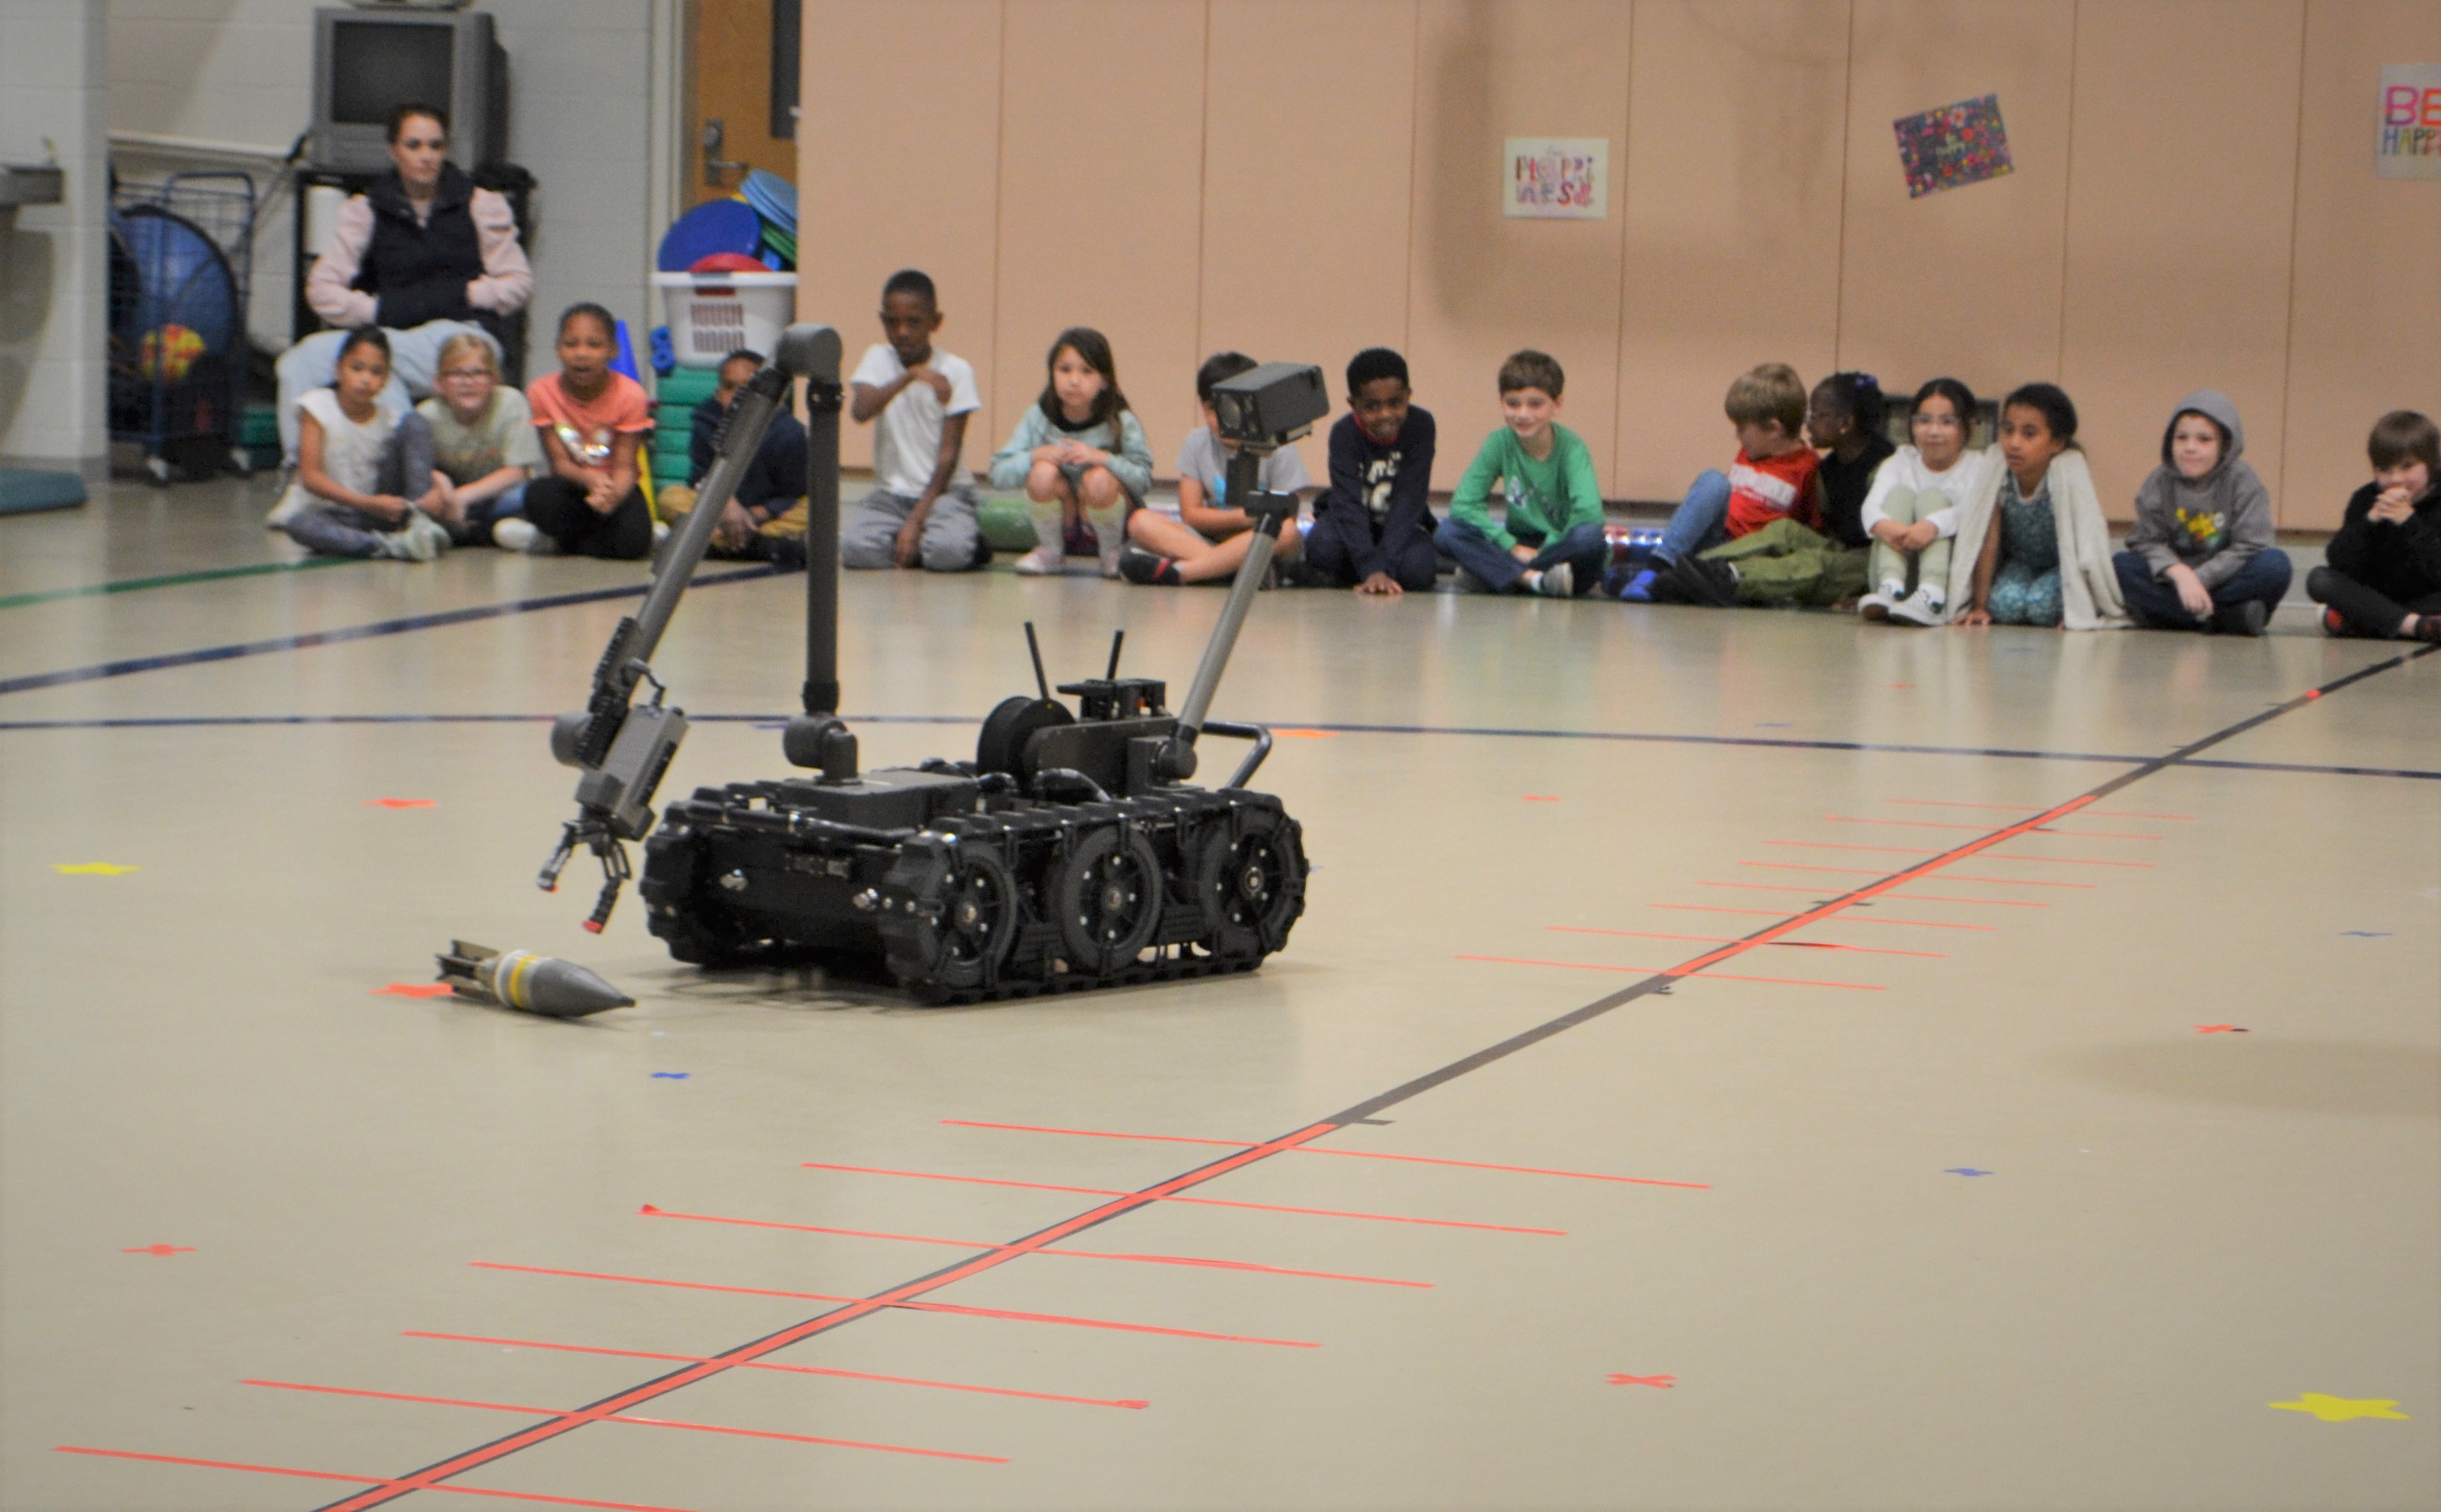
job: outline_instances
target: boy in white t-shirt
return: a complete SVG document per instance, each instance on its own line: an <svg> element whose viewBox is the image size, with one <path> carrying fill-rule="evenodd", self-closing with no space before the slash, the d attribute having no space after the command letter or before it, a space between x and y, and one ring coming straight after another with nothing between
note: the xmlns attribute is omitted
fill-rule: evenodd
<svg viewBox="0 0 2441 1512"><path fill-rule="evenodd" d="M989 555L981 539L973 485L960 460L968 418L981 405L971 365L930 345L942 321L932 280L922 272L907 268L886 281L879 314L887 342L868 348L851 377L851 417L860 424L878 419L874 444L875 491L861 500L841 530L840 563L849 568L923 567L932 571L963 571L981 567Z"/></svg>

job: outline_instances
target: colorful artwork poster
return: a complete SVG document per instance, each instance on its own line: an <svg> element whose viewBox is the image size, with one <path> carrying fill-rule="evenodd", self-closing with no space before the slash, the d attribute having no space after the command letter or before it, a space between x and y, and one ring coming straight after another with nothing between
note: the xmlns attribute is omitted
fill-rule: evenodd
<svg viewBox="0 0 2441 1512"><path fill-rule="evenodd" d="M2441 179L2441 64L2387 64L2381 68L2376 169L2378 177Z"/></svg>
<svg viewBox="0 0 2441 1512"><path fill-rule="evenodd" d="M1510 217L1573 219L1600 219L1606 217L1608 138L1509 137L1504 144L1503 214Z"/></svg>
<svg viewBox="0 0 2441 1512"><path fill-rule="evenodd" d="M1893 124L1910 199L2013 173L2015 170L1996 94L1988 95L1897 119Z"/></svg>

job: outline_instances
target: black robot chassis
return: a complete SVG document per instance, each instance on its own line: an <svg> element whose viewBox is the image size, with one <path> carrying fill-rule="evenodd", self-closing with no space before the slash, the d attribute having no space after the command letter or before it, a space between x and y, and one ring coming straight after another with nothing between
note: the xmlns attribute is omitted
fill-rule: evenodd
<svg viewBox="0 0 2441 1512"><path fill-rule="evenodd" d="M806 775L702 788L667 807L646 842L641 887L649 927L679 961L709 966L804 960L883 972L919 1002L963 1003L1247 971L1282 947L1303 909L1308 870L1300 827L1275 797L1244 788L1273 745L1268 730L1204 717L1293 499L1259 493L1259 460L1328 412L1319 369L1275 363L1233 380L1217 401L1226 438L1240 441L1229 484L1257 520L1257 538L1227 600L1184 707L1170 712L1162 681L1118 677L1119 638L1103 678L1060 686L1077 710L1053 697L1028 624L1038 694L1007 698L985 721L974 760L859 772L856 738L836 713L839 337L826 327L793 327L773 364L740 394L694 515L671 543L642 609L613 632L587 711L563 716L553 729L554 755L579 769L578 808L540 881L551 888L579 844L601 856L606 879L588 927L602 927L627 874L624 841L644 837L653 792L684 734L684 713L666 706L647 662L727 499L795 376L808 379L809 499L806 711L788 722L783 750ZM1194 787L1198 738L1205 732L1253 741L1254 749L1223 787Z"/></svg>

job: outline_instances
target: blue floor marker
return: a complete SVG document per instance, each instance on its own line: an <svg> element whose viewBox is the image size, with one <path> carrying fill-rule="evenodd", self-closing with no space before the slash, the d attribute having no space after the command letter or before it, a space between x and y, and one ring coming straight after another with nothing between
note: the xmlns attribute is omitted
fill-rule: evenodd
<svg viewBox="0 0 2441 1512"><path fill-rule="evenodd" d="M1989 1176L1995 1172L1969 1167L1960 1167L1958 1168L1946 1168L1943 1174L1953 1174L1970 1178Z"/></svg>
<svg viewBox="0 0 2441 1512"><path fill-rule="evenodd" d="M675 1080L687 1079L691 1073L680 1071L656 1071L649 1074L654 1079L670 1079Z"/></svg>

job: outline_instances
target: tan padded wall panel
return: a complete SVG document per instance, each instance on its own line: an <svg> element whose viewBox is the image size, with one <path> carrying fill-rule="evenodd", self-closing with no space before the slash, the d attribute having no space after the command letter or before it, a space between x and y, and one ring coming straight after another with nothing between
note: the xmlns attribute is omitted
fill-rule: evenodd
<svg viewBox="0 0 2441 1512"><path fill-rule="evenodd" d="M1625 208L1626 257L1616 491L1636 499L1676 499L1696 472L1730 462L1736 444L1720 402L1734 376L1762 361L1787 361L1810 386L1832 371L1837 340L1848 6L1820 0L1644 0L1636 7Z"/></svg>
<svg viewBox="0 0 2441 1512"><path fill-rule="evenodd" d="M2337 529L2347 495L2371 477L2362 444L2373 422L2388 409L2410 408L2441 418L2441 374L2431 356L2441 345L2441 182L2378 179L2373 165L2380 64L2441 60L2441 6L2427 0L2314 0L2306 11L2304 98L2284 467L2272 483L2286 528Z"/></svg>
<svg viewBox="0 0 2441 1512"><path fill-rule="evenodd" d="M1414 119L1415 7L1409 0L1350 0L1319 7L1297 0L1235 0L1211 9L1198 357L1232 348L1262 360L1311 362L1324 366L1334 397L1343 390L1346 359L1365 346L1405 347L1411 157ZM1301 447L1309 474L1320 484L1326 476L1327 420ZM1165 388L1191 401L1192 370L1159 375ZM1166 474L1174 460L1175 441L1161 459Z"/></svg>
<svg viewBox="0 0 2441 1512"><path fill-rule="evenodd" d="M1168 475L1183 437L1196 423L1190 376L1198 359L1196 313L1202 191L1205 8L1199 0L1008 0L1004 34L995 401L997 447L1045 384L1045 351L1061 328L1081 325L1099 328L1112 343L1120 382L1148 434L1159 473Z"/></svg>
<svg viewBox="0 0 2441 1512"><path fill-rule="evenodd" d="M1612 495L1622 230L1618 206L1624 158L1632 8L1598 0L1424 0L1419 18L1408 352L1418 400L1437 414L1442 454L1436 485L1452 488L1486 434L1500 423L1495 376L1502 358L1518 348L1539 348L1558 358L1567 375L1562 422L1582 436ZM1540 221L1502 216L1499 177L1503 138L1510 135L1607 137L1612 141L1610 215L1599 221Z"/></svg>
<svg viewBox="0 0 2441 1512"><path fill-rule="evenodd" d="M2071 52L2077 8L2069 0L1856 0L1853 9L1844 244L1842 250L1839 367L1874 372L1895 398L1934 375L1956 375L1981 395L2054 372L2058 357L2062 234L2067 203ZM2013 153L2012 174L1909 200L1892 125L1895 118L1996 93Z"/></svg>
<svg viewBox="0 0 2441 1512"><path fill-rule="evenodd" d="M2061 378L2084 416L2082 434L2106 513L2131 518L2135 490L2159 460L2161 436L2177 399L2200 387L2227 392L2247 426L2246 459L2279 497L2303 13L2301 0L2152 0L2085 7L2080 27Z"/></svg>
<svg viewBox="0 0 2441 1512"><path fill-rule="evenodd" d="M970 421L964 458L979 468L1003 436L992 389L1001 15L1001 0L897 0L883 8L853 0L813 0L805 9L803 102L798 141L800 317L839 327L849 371L867 346L881 339L877 313L882 281L900 267L918 266L934 279L946 318L937 343L974 365L985 407ZM930 92L923 107L921 166L913 161L904 81L895 69L877 65L901 48L910 32L925 36L929 69L954 86ZM842 460L852 467L871 464L872 426L842 423Z"/></svg>

